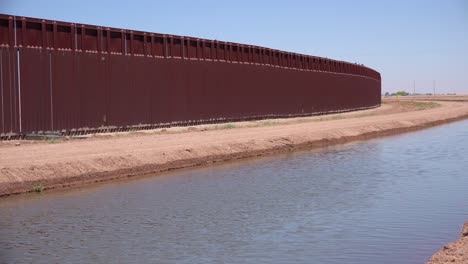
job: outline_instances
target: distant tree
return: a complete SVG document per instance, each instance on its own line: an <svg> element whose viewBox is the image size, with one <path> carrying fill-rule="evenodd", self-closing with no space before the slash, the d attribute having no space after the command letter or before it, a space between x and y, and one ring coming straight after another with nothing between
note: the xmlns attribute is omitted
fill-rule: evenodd
<svg viewBox="0 0 468 264"><path fill-rule="evenodd" d="M395 95L400 96L405 96L409 95L409 93L405 91L399 91L395 93Z"/></svg>
<svg viewBox="0 0 468 264"><path fill-rule="evenodd" d="M390 96L390 94L391 93L387 92L386 91L385 96Z"/></svg>

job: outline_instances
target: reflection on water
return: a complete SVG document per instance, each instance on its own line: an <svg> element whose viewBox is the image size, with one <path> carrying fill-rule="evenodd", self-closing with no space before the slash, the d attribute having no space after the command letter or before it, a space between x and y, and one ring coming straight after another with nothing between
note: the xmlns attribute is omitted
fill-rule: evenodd
<svg viewBox="0 0 468 264"><path fill-rule="evenodd" d="M458 237L459 227L468 217L468 122L464 121L428 130L392 137L310 151L212 167L181 171L160 176L125 182L107 184L78 190L13 197L0 200L0 262L25 263L422 263L444 244Z"/></svg>

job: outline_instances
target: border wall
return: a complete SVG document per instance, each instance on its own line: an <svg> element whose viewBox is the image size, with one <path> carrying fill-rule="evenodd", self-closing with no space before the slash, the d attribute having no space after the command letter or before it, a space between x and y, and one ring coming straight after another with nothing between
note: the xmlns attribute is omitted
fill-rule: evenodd
<svg viewBox="0 0 468 264"><path fill-rule="evenodd" d="M16 138L27 134L58 133L65 135L189 125L209 123L312 115L347 111L377 107L381 102L381 78L378 72L362 65L248 45L220 41L136 31L13 16L0 14L0 138Z"/></svg>

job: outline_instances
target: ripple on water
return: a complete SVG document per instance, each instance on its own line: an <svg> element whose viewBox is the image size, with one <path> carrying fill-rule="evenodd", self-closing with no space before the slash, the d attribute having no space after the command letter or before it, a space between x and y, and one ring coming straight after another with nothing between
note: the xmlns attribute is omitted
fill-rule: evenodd
<svg viewBox="0 0 468 264"><path fill-rule="evenodd" d="M422 263L444 244L458 237L459 227L468 217L468 197L465 192L468 187L468 122L464 121L414 133L304 152L294 153L204 168L174 172L161 176L67 191L13 197L0 200L0 261L19 263L293 263Z"/></svg>

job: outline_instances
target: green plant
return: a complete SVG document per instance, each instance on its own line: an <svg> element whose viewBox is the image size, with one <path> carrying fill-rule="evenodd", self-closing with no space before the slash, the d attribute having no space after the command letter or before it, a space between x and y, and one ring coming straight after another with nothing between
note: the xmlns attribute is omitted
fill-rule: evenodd
<svg viewBox="0 0 468 264"><path fill-rule="evenodd" d="M261 123L261 126L272 126L278 124L278 121L273 121L269 120L271 121L265 121Z"/></svg>
<svg viewBox="0 0 468 264"><path fill-rule="evenodd" d="M409 95L409 93L405 91L399 91L397 92L391 95L403 96L405 96Z"/></svg>
<svg viewBox="0 0 468 264"><path fill-rule="evenodd" d="M237 127L233 124L229 123L230 124L226 124L221 128L226 129L231 129Z"/></svg>
<svg viewBox="0 0 468 264"><path fill-rule="evenodd" d="M38 192L39 193L44 191L44 186L41 184L37 184L35 185L34 185L32 189L34 192Z"/></svg>
<svg viewBox="0 0 468 264"><path fill-rule="evenodd" d="M59 142L57 139L53 138L49 139L46 141L50 144L54 144Z"/></svg>
<svg viewBox="0 0 468 264"><path fill-rule="evenodd" d="M429 109L433 108L438 107L441 105L435 102L412 102L412 107L413 105L416 109L417 110L422 110Z"/></svg>

